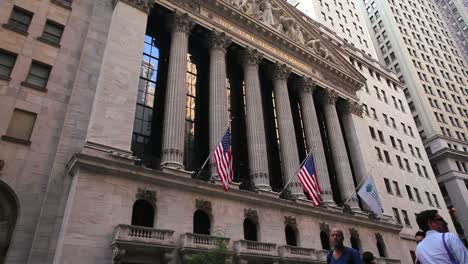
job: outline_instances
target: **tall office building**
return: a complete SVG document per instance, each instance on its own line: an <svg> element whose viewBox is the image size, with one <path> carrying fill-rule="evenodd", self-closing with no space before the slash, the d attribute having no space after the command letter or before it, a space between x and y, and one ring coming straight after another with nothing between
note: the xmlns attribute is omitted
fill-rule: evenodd
<svg viewBox="0 0 468 264"><path fill-rule="evenodd" d="M458 233L468 229L468 192L467 187L468 171L468 69L461 52L456 44L457 40L449 32L448 26L442 16L440 11L432 1L422 0L400 0L378 1L367 0L360 2L365 14L368 26L371 30L373 41L380 59L390 69L394 71L405 87L404 91L420 135L443 194L456 224Z"/></svg>
<svg viewBox="0 0 468 264"><path fill-rule="evenodd" d="M444 207L440 191L434 187L434 179L403 95L395 77L385 71L365 51L365 45L356 48L316 22L309 19L284 1L276 0L251 1L127 0L100 1L92 0L11 0L0 2L0 107L0 263L12 264L87 263L184 263L192 254L213 251L223 241L235 263L323 263L330 248L329 233L335 227L343 230L347 246L374 253L382 264L413 263L409 252L415 246L411 238L415 224L413 212L421 207ZM202 169L205 159L229 126L231 130L234 182L226 193L216 179L216 171L210 162ZM384 218L376 219L360 205L355 192L357 185L370 173L374 175L385 209ZM321 204L317 208L308 200L295 173L308 152L312 152L317 176L321 186ZM353 19L362 20L355 10Z"/></svg>
<svg viewBox="0 0 468 264"><path fill-rule="evenodd" d="M357 69L367 79L365 88L357 94L364 107L366 128L362 134L367 133L370 140L368 144L364 138L360 145L363 152L368 156L365 160L369 161L366 172L374 177L378 183L380 193L383 201L385 212L404 225L401 236L405 241L408 250L405 254L414 254L415 244L412 240L415 232L419 230L415 217L420 211L436 207L447 219L449 217L427 155L424 150L424 146L403 91L404 87L400 83L396 74L386 68L378 59L366 21L360 5L356 1L342 0L333 1L312 1L314 13L308 15L314 17L324 26L323 31L328 32L332 31L345 47L346 55ZM305 1L296 7L300 9L307 7Z"/></svg>
<svg viewBox="0 0 468 264"><path fill-rule="evenodd" d="M467 1L457 0L436 0L434 1L446 21L447 25L456 41L465 58L465 61L468 61L468 5Z"/></svg>

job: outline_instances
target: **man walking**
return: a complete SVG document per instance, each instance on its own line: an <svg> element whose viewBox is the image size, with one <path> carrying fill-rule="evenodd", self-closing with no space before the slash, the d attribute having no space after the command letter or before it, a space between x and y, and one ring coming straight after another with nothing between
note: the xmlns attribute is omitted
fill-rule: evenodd
<svg viewBox="0 0 468 264"><path fill-rule="evenodd" d="M468 251L460 239L455 235L451 233L448 233L448 226L446 221L438 214L437 210L426 210L419 213L416 220L419 226L425 233L425 237L418 245L416 249L416 254L417 258L421 264L464 264L468 263Z"/></svg>
<svg viewBox="0 0 468 264"><path fill-rule="evenodd" d="M359 252L351 248L345 247L343 243L344 239L343 231L339 229L333 228L330 234L330 240L333 247L333 250L330 251L327 257L327 264L361 264L362 262Z"/></svg>

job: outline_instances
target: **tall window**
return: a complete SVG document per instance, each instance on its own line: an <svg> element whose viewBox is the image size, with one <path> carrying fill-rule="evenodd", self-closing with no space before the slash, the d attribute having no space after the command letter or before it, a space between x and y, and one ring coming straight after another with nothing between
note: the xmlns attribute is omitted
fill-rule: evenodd
<svg viewBox="0 0 468 264"><path fill-rule="evenodd" d="M137 156L143 154L145 146L150 142L153 112L155 93L157 85L157 81L159 61L159 49L156 45L156 39L146 34L144 42L144 47L143 58L140 70L140 81L138 87L137 103L132 137L132 149Z"/></svg>
<svg viewBox="0 0 468 264"><path fill-rule="evenodd" d="M148 227L153 227L154 223L154 215L155 211L153 205L149 202L145 200L140 199L135 202L133 206L132 216L132 220L131 224L134 225Z"/></svg>
<svg viewBox="0 0 468 264"><path fill-rule="evenodd" d="M244 239L247 240L254 241L258 241L257 227L256 223L252 220L248 218L245 218L243 225L244 231Z"/></svg>
<svg viewBox="0 0 468 264"><path fill-rule="evenodd" d="M190 55L187 55L187 79L186 102L185 131L185 135L184 158L184 163L187 169L194 168L195 164L194 158L195 146L195 141L196 127L195 122L196 104L196 100L197 66L193 62Z"/></svg>
<svg viewBox="0 0 468 264"><path fill-rule="evenodd" d="M288 224L287 224L285 228L286 244L292 246L298 246L296 230L295 228Z"/></svg>
<svg viewBox="0 0 468 264"><path fill-rule="evenodd" d="M193 222L193 233L197 234L210 235L211 233L211 223L210 218L208 214L202 210L198 210L194 213Z"/></svg>

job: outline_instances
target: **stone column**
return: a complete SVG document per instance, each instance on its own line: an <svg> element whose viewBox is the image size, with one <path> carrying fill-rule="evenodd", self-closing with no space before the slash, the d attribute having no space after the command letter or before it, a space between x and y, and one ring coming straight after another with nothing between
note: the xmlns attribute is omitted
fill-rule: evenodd
<svg viewBox="0 0 468 264"><path fill-rule="evenodd" d="M458 176L453 176L444 183L445 186L449 195L450 200L455 209L461 225L465 231L465 235L468 229L468 194L466 185L464 179ZM439 200L439 202L444 210L445 210L444 206L444 202Z"/></svg>
<svg viewBox="0 0 468 264"><path fill-rule="evenodd" d="M256 49L247 48L243 56L244 77L245 85L246 120L247 138L250 174L255 190L263 190L270 191L271 189L269 181L267 153L265 129L264 124L264 116L263 112L261 90L259 76L259 64L264 57Z"/></svg>
<svg viewBox="0 0 468 264"><path fill-rule="evenodd" d="M358 135L362 135L365 134L365 127L361 124L362 120L362 114L363 112L362 105L357 102L352 102L348 100L346 103L343 118L344 131L345 131L344 135L348 144L349 153L357 180L357 184L361 183L371 171L366 168L365 159L364 161L365 155L362 150L370 149L365 142L360 141Z"/></svg>
<svg viewBox="0 0 468 264"><path fill-rule="evenodd" d="M271 72L273 81L275 104L277 114L280 146L281 164L283 175L283 185L290 181L290 182L287 188L291 195L295 199L300 198L305 199L304 193L301 185L295 174L300 165L299 159L295 132L290 103L287 84L287 80L291 70L284 65L276 64Z"/></svg>
<svg viewBox="0 0 468 264"><path fill-rule="evenodd" d="M162 153L162 162L160 166L175 169L184 169L183 161L184 157L185 118L186 98L187 57L188 47L189 31L193 28L194 24L193 20L186 14L181 14L177 12L173 14L171 25L171 42L166 93L166 104L163 128Z"/></svg>
<svg viewBox="0 0 468 264"><path fill-rule="evenodd" d="M92 143L110 147L130 153L137 97L141 63L143 55L144 41L149 10L154 1L147 0L137 3L130 1L115 1L115 5L110 26L93 105L93 114L90 119L86 141Z"/></svg>
<svg viewBox="0 0 468 264"><path fill-rule="evenodd" d="M348 100L346 103L343 114L344 135L348 144L349 152L353 166L356 177L358 182L360 182L366 177L368 173L364 160L364 154L361 150L367 149L363 144L365 143L359 141L359 135L365 134L364 132L360 123L362 116L363 110L361 105L356 102L352 102Z"/></svg>
<svg viewBox="0 0 468 264"><path fill-rule="evenodd" d="M359 210L358 200L354 191L355 187L353 182L352 173L344 140L337 111L336 110L336 103L339 95L333 90L326 90L324 98L324 109L328 136L331 147L331 150L337 176L340 191L343 202L351 196L347 204L351 206L351 208Z"/></svg>
<svg viewBox="0 0 468 264"><path fill-rule="evenodd" d="M300 100L302 119L306 139L307 149L312 152L314 162L322 193L321 195L322 199L322 203L326 206L332 206L336 205L333 200L333 196L330 181L327 163L322 140L319 123L317 117L313 95L313 93L317 86L310 78L301 80L299 86Z"/></svg>
<svg viewBox="0 0 468 264"><path fill-rule="evenodd" d="M210 56L209 89L209 134L210 149L213 149L225 132L229 123L228 118L227 102L226 67L226 49L231 43L231 38L226 37L225 33L221 33L213 30L210 37ZM215 179L217 176L217 171L214 164L214 159L212 154L211 161L211 174Z"/></svg>

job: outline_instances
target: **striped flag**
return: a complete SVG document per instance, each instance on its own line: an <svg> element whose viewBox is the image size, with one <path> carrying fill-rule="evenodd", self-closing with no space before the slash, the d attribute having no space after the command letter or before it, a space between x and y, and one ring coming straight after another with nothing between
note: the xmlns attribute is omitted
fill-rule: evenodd
<svg viewBox="0 0 468 264"><path fill-rule="evenodd" d="M223 185L225 191L228 191L229 184L232 183L233 177L234 176L232 162L233 162L232 158L231 143L231 134L228 129L223 136L215 150L214 154L215 164L216 162L216 167L220 180Z"/></svg>
<svg viewBox="0 0 468 264"><path fill-rule="evenodd" d="M316 206L320 204L321 198L320 196L321 190L317 177L313 160L311 152L307 157L297 176L298 176L303 188L307 193L313 205Z"/></svg>

